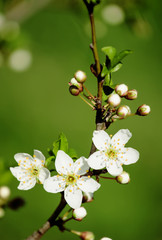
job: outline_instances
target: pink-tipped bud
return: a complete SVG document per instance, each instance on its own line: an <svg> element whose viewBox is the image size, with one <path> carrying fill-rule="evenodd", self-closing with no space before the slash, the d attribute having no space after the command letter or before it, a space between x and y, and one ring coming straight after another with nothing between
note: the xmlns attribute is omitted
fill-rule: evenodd
<svg viewBox="0 0 162 240"><path fill-rule="evenodd" d="M145 104L144 104L142 105L137 109L137 113L136 114L141 116L145 116L149 114L151 110L150 108L151 107Z"/></svg>
<svg viewBox="0 0 162 240"><path fill-rule="evenodd" d="M124 118L129 115L130 115L131 111L129 107L130 106L124 105L122 106L120 106L117 110L117 115L122 118Z"/></svg>
<svg viewBox="0 0 162 240"><path fill-rule="evenodd" d="M74 219L78 221L81 221L85 216L86 218L87 213L86 209L83 207L81 207L73 210L73 214L72 214Z"/></svg>
<svg viewBox="0 0 162 240"><path fill-rule="evenodd" d="M130 176L127 172L123 171L118 177L117 175L117 179L116 177L118 183L123 184L128 184L130 181Z"/></svg>
<svg viewBox="0 0 162 240"><path fill-rule="evenodd" d="M76 86L72 85L69 87L69 92L74 96L78 96L80 92L78 88Z"/></svg>
<svg viewBox="0 0 162 240"><path fill-rule="evenodd" d="M86 231L84 233L83 231L80 237L82 240L94 240L95 238L94 234L92 232Z"/></svg>
<svg viewBox="0 0 162 240"><path fill-rule="evenodd" d="M70 82L70 85L72 85L76 86L79 90L81 93L83 90L83 85L80 83L74 78L72 78Z"/></svg>
<svg viewBox="0 0 162 240"><path fill-rule="evenodd" d="M75 79L80 83L84 83L86 81L87 77L85 73L86 72L84 72L80 70L78 70L74 75Z"/></svg>
<svg viewBox="0 0 162 240"><path fill-rule="evenodd" d="M137 90L133 89L134 90L130 90L127 92L126 99L131 100L135 100L136 99L138 94Z"/></svg>
<svg viewBox="0 0 162 240"><path fill-rule="evenodd" d="M121 100L120 96L117 94L111 94L108 98L108 102L111 106L116 107L120 104Z"/></svg>
<svg viewBox="0 0 162 240"><path fill-rule="evenodd" d="M119 84L121 85L117 85L115 88L116 93L121 97L123 97L127 95L128 90L128 86L124 84Z"/></svg>
<svg viewBox="0 0 162 240"><path fill-rule="evenodd" d="M94 200L93 195L93 193L87 192L83 192L83 202L92 202Z"/></svg>

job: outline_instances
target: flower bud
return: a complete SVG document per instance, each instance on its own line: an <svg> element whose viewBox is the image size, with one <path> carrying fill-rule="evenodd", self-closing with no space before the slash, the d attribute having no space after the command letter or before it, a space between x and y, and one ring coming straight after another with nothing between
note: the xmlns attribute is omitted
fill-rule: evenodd
<svg viewBox="0 0 162 240"><path fill-rule="evenodd" d="M87 214L87 212L85 208L83 207L79 207L81 208L74 209L73 212L73 218L78 221L81 221Z"/></svg>
<svg viewBox="0 0 162 240"><path fill-rule="evenodd" d="M115 88L116 93L121 97L123 97L127 95L128 90L128 86L124 84L119 84L121 85L117 85Z"/></svg>
<svg viewBox="0 0 162 240"><path fill-rule="evenodd" d="M116 177L118 183L122 184L126 184L130 182L130 176L127 172L123 171L118 177L117 175L117 179Z"/></svg>
<svg viewBox="0 0 162 240"><path fill-rule="evenodd" d="M137 113L135 113L141 116L145 116L149 114L151 110L150 108L151 107L145 104L141 105L137 110Z"/></svg>
<svg viewBox="0 0 162 240"><path fill-rule="evenodd" d="M99 240L112 240L112 239L105 237L104 237Z"/></svg>
<svg viewBox="0 0 162 240"><path fill-rule="evenodd" d="M122 106L120 106L117 110L117 114L118 116L123 118L130 114L131 112L130 108L128 107L130 106L124 105Z"/></svg>
<svg viewBox="0 0 162 240"><path fill-rule="evenodd" d="M72 78L70 82L70 85L72 85L76 86L79 90L81 93L83 90L83 85L80 83L74 78Z"/></svg>
<svg viewBox="0 0 162 240"><path fill-rule="evenodd" d="M87 192L83 192L83 202L92 202L93 200L93 193Z"/></svg>
<svg viewBox="0 0 162 240"><path fill-rule="evenodd" d="M74 96L78 96L80 92L78 88L76 86L72 85L69 87L69 89L70 93Z"/></svg>
<svg viewBox="0 0 162 240"><path fill-rule="evenodd" d="M86 231L84 233L83 231L80 237L82 240L94 240L95 238L94 234L92 232Z"/></svg>
<svg viewBox="0 0 162 240"><path fill-rule="evenodd" d="M9 198L10 194L10 189L6 186L1 186L0 189L0 198L5 199L3 200L7 200Z"/></svg>
<svg viewBox="0 0 162 240"><path fill-rule="evenodd" d="M129 90L127 93L126 97L128 100L132 100L136 99L138 94L137 90L133 89L134 90Z"/></svg>
<svg viewBox="0 0 162 240"><path fill-rule="evenodd" d="M119 95L117 94L111 94L108 98L108 102L111 106L115 107L119 105L121 101L121 99Z"/></svg>
<svg viewBox="0 0 162 240"><path fill-rule="evenodd" d="M4 209L2 208L0 208L0 218L4 217L5 213Z"/></svg>
<svg viewBox="0 0 162 240"><path fill-rule="evenodd" d="M85 82L87 77L85 73L86 72L84 72L80 70L78 70L75 74L74 76L76 80L80 83L84 83Z"/></svg>

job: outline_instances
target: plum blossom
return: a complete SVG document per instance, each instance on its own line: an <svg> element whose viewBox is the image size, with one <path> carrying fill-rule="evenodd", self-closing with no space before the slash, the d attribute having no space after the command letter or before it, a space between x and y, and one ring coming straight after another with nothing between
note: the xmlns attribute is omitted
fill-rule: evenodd
<svg viewBox="0 0 162 240"><path fill-rule="evenodd" d="M30 155L26 153L16 153L14 157L19 166L17 167L10 167L10 170L20 183L18 187L19 190L28 190L34 187L36 183L37 182L43 184L46 178L50 177L50 173L48 169L44 167L45 162L45 158L43 154L39 151L38 150L34 150L34 154L33 157Z"/></svg>
<svg viewBox="0 0 162 240"><path fill-rule="evenodd" d="M56 170L58 174L45 180L44 184L44 188L47 192L56 193L64 191L64 197L69 206L74 209L79 208L81 205L83 196L82 191L85 192L92 192L92 193L97 190L100 186L101 185L94 180L95 179L90 178L90 176L84 176L87 172L89 170L89 166L85 158L84 157L80 157L79 159L74 162L73 161L64 151L60 150L59 150L56 157L55 164Z"/></svg>
<svg viewBox="0 0 162 240"><path fill-rule="evenodd" d="M111 138L106 132L102 130L96 131L93 132L93 139L92 139L94 144L99 151L97 151L90 156L88 160L88 163L90 167L96 170L101 169L106 167L107 171L113 176L117 176L121 174L123 172L123 168L122 166L123 164L127 165L132 164L138 161L139 157L139 152L136 150L132 148L126 148L125 145L132 136L132 135L128 129L121 129Z"/></svg>

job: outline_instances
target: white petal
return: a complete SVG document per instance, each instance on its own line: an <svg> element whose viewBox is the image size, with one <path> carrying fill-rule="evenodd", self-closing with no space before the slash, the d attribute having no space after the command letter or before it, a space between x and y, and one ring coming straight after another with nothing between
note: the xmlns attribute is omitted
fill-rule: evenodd
<svg viewBox="0 0 162 240"><path fill-rule="evenodd" d="M15 168L11 167L10 166L10 170L13 175L14 176L18 179L17 180L21 181L25 181L28 175L28 174L27 170L20 167L13 167Z"/></svg>
<svg viewBox="0 0 162 240"><path fill-rule="evenodd" d="M25 153L18 153L14 155L14 157L15 159L22 168L26 169L32 167L29 165L33 163L33 159L29 154Z"/></svg>
<svg viewBox="0 0 162 240"><path fill-rule="evenodd" d="M89 170L89 166L86 158L82 157L80 157L74 164L73 169L74 173L78 175L83 175Z"/></svg>
<svg viewBox="0 0 162 240"><path fill-rule="evenodd" d="M120 148L124 146L129 140L132 136L131 132L127 129L123 129L119 130L112 138L111 141L112 146L116 148Z"/></svg>
<svg viewBox="0 0 162 240"><path fill-rule="evenodd" d="M86 192L90 192L92 193L98 190L101 185L96 181L94 179L86 177L81 177L77 182L78 187L83 191Z"/></svg>
<svg viewBox="0 0 162 240"><path fill-rule="evenodd" d="M50 177L50 171L46 168L42 167L39 172L39 176L38 177L39 181L43 184L45 180L46 179Z"/></svg>
<svg viewBox="0 0 162 240"><path fill-rule="evenodd" d="M132 164L137 162L139 158L139 152L136 150L132 148L125 148L121 150L120 154L118 154L118 158L123 164L127 165Z"/></svg>
<svg viewBox="0 0 162 240"><path fill-rule="evenodd" d="M90 167L96 170L104 168L106 164L107 158L108 157L106 157L104 152L96 151L98 152L93 153L89 158L88 160L87 160Z"/></svg>
<svg viewBox="0 0 162 240"><path fill-rule="evenodd" d="M45 180L43 186L44 188L47 192L56 193L64 191L66 183L62 176L52 176L54 177L50 177Z"/></svg>
<svg viewBox="0 0 162 240"><path fill-rule="evenodd" d="M36 179L35 178L31 178L29 181L29 177L28 179L25 180L27 181L21 181L18 187L19 190L28 190L34 187L36 183Z"/></svg>
<svg viewBox="0 0 162 240"><path fill-rule="evenodd" d="M93 133L93 137L92 139L94 144L98 150L104 150L106 147L110 142L110 138L108 134L103 130L98 130L100 131L94 131Z"/></svg>
<svg viewBox="0 0 162 240"><path fill-rule="evenodd" d="M56 157L55 164L56 169L59 174L61 174L68 175L66 174L72 172L73 168L73 161L64 151L60 150L59 150Z"/></svg>
<svg viewBox="0 0 162 240"><path fill-rule="evenodd" d="M119 161L109 160L106 164L107 171L113 176L117 176L121 174L123 171L123 169L120 162Z"/></svg>
<svg viewBox="0 0 162 240"><path fill-rule="evenodd" d="M71 208L75 209L80 207L82 202L82 191L76 186L69 185L65 190L64 193L64 197L66 201Z"/></svg>
<svg viewBox="0 0 162 240"><path fill-rule="evenodd" d="M35 150L34 151L34 159L39 160L40 160L40 161L44 166L45 161L45 157L42 153L41 151Z"/></svg>

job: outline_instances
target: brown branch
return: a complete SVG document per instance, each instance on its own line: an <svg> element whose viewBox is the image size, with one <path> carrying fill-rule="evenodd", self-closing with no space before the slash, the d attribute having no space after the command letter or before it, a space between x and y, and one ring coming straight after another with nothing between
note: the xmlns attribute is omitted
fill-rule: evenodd
<svg viewBox="0 0 162 240"><path fill-rule="evenodd" d="M58 206L54 212L43 226L36 231L30 236L25 240L39 240L49 229L55 225L57 225L57 221L56 220L59 215L65 207L67 203L66 202L64 198L64 196L62 192L61 199L61 200Z"/></svg>

